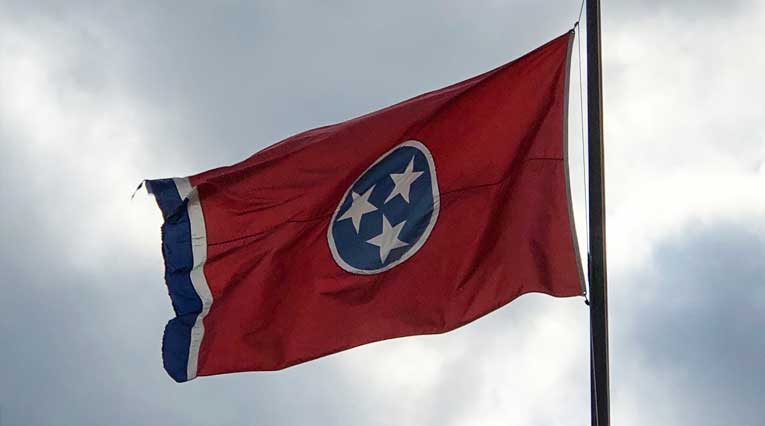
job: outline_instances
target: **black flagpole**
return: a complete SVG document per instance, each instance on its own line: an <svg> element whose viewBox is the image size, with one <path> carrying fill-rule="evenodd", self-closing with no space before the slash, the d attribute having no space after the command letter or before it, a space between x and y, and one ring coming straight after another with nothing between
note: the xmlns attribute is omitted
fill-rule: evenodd
<svg viewBox="0 0 765 426"><path fill-rule="evenodd" d="M590 230L589 241L590 259L589 263L591 350L591 397L593 399L592 426L610 426L608 330L605 209L604 170L602 114L601 40L600 21L600 0L586 0L587 38L587 75L589 171L589 213Z"/></svg>

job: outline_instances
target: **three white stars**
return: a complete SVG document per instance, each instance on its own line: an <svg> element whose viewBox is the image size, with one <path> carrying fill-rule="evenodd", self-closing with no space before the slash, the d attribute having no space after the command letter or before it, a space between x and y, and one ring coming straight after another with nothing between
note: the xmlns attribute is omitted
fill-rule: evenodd
<svg viewBox="0 0 765 426"><path fill-rule="evenodd" d="M406 223L405 220L393 227L383 213L382 233L365 242L379 247L381 263L385 263L391 251L397 248L408 246L410 244L398 239ZM351 219L356 232L358 234L363 215L379 209L368 201L375 187L374 185L362 194L351 191L352 203L350 207L337 221ZM414 156L402 173L391 173L390 177L394 183L393 189L383 203L386 203L399 195L408 203L412 184L425 172L414 171Z"/></svg>

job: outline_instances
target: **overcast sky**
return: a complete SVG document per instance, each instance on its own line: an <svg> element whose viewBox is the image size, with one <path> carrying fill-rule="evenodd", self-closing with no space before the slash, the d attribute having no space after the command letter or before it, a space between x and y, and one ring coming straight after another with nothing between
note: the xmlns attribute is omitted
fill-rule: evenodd
<svg viewBox="0 0 765 426"><path fill-rule="evenodd" d="M0 425L516 425L589 425L587 311L582 299L527 295L477 322L445 335L401 339L373 344L274 373L248 373L202 378L179 386L163 372L160 354L161 335L172 308L164 285L159 228L162 218L152 199L141 192L131 203L130 195L141 179L187 175L235 162L298 131L343 120L475 75L519 56L570 29L579 11L577 1L431 1L113 2L0 0L0 290ZM621 425L760 425L765 417L765 81L765 5L758 1L604 1L603 24L606 164L613 423ZM579 220L583 207L577 63L573 63L571 109L572 169Z"/></svg>

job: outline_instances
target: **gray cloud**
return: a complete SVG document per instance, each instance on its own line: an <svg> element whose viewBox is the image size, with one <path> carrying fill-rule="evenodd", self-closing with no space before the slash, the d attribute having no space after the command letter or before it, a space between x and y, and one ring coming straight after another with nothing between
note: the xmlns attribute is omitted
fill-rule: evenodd
<svg viewBox="0 0 765 426"><path fill-rule="evenodd" d="M624 323L616 323L618 355L614 355L614 391L619 394L634 394L646 408L638 416L642 425L665 421L668 414L674 424L717 425L729 422L733 416L738 424L757 424L765 414L761 398L765 390L765 372L762 368L765 352L765 338L761 332L765 327L765 289L762 284L765 273L765 238L746 225L722 222L710 225L692 224L668 238L657 247L649 269L633 275L628 288L621 294L617 283L612 283L617 297L613 311L617 318L630 318L629 328L623 328ZM623 357L630 361L622 364Z"/></svg>
<svg viewBox="0 0 765 426"><path fill-rule="evenodd" d="M708 21L723 20L744 12L757 4L750 0L736 0L723 2L711 0L672 0L668 1L656 0L629 0L611 4L603 4L604 13L611 13L620 18L626 20L634 19L640 21L647 17L671 17L686 21L703 20Z"/></svg>
<svg viewBox="0 0 765 426"><path fill-rule="evenodd" d="M127 90L182 118L177 140L164 141L190 153L189 158L209 158L209 153L216 152L217 163L210 160L199 167L205 168L235 161L299 130L340 121L468 77L505 62L566 31L575 20L576 6L565 10L558 6L532 7L537 2L523 2L509 9L493 5L470 7L459 2L408 2L373 4L338 1L290 3L290 7L274 3L242 4L226 7L204 3L184 3L182 7L141 3L113 3L96 6L72 2L65 8L44 9L48 16L20 1L17 5L24 23L35 30L49 26L73 35L73 42L83 46L84 68L101 68ZM534 22L546 21L544 28Z"/></svg>
<svg viewBox="0 0 765 426"><path fill-rule="evenodd" d="M178 386L170 381L162 370L159 349L162 326L167 318L167 299L164 288L156 279L161 270L140 270L129 264L102 265L107 272L73 273L71 265L63 264L45 253L27 261L4 251L2 266L4 281L16 283L12 296L0 301L0 333L5 343L0 355L2 382L0 397L3 425L85 424L146 425L189 424L195 425L294 424L314 421L319 424L342 424L344 417L361 419L366 404L348 404L364 385L352 382L330 359L279 373L260 374L256 377L219 377ZM156 283L137 292L136 280Z"/></svg>

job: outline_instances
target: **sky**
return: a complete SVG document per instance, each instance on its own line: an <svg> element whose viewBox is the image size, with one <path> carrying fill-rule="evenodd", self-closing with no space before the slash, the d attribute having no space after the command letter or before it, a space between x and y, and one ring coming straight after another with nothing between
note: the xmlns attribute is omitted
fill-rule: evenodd
<svg viewBox="0 0 765 426"><path fill-rule="evenodd" d="M588 316L583 299L527 295L474 323L444 335L406 338L372 344L277 372L223 375L176 384L162 370L160 345L163 328L172 313L164 282L160 242L161 216L153 200L142 192L130 197L141 179L188 175L234 162L301 130L342 121L477 74L514 59L568 30L578 17L578 1L433 1L111 2L0 0L0 236L0 425L454 425L580 425L589 423ZM758 1L629 0L603 3L604 111L613 425L759 425L765 417L765 103L765 48L765 4ZM577 49L575 44L570 107L571 169L580 241L585 237Z"/></svg>

